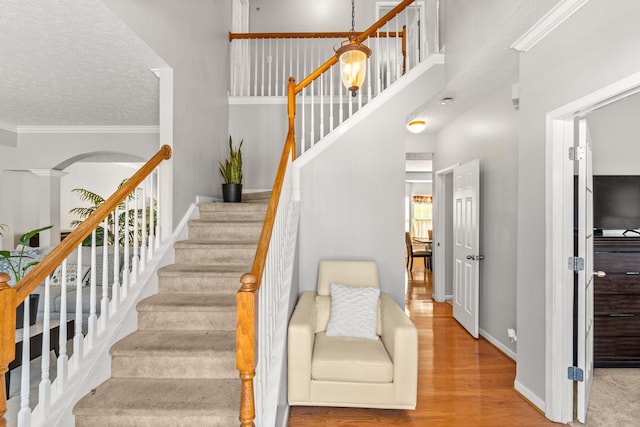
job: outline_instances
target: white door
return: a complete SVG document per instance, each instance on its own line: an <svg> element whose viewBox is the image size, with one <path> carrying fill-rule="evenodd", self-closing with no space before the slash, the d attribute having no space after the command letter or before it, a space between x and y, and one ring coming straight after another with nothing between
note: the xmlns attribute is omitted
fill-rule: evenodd
<svg viewBox="0 0 640 427"><path fill-rule="evenodd" d="M577 367L582 370L582 380L578 379L577 388L577 417L579 422L585 423L587 414L589 398L593 381L593 294L594 271L593 266L593 192L592 151L586 122L583 118L579 121L578 132L578 144L575 157L578 161L578 254L578 259L584 260L584 265L578 268L578 294L577 357Z"/></svg>
<svg viewBox="0 0 640 427"><path fill-rule="evenodd" d="M479 213L478 208L480 199L479 186L479 160L477 159L454 168L453 223L454 259L453 313L454 317L474 338L478 338L479 282L479 261L483 258L479 253Z"/></svg>

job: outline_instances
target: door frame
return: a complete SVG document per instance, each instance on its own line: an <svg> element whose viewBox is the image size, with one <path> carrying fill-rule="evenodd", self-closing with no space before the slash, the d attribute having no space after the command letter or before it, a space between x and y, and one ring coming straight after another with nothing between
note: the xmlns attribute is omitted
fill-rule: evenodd
<svg viewBox="0 0 640 427"><path fill-rule="evenodd" d="M455 168L461 165L459 162L446 168L435 171L434 182L435 184L433 202L433 240L432 244L433 280L433 299L437 302L445 302L446 294L445 290L446 278L446 255L447 243L452 239L447 233L446 226L444 226L444 220L446 213L446 206L442 202L446 187L445 180L446 175L453 173Z"/></svg>
<svg viewBox="0 0 640 427"><path fill-rule="evenodd" d="M574 390L573 383L567 379L567 368L573 364L573 272L567 267L568 259L573 256L573 186L574 162L568 158L569 148L574 146L574 119L592 111L626 97L640 92L640 71L573 101L546 114L545 207L545 238L546 242L545 257L545 411L546 417L556 422L567 423L573 421Z"/></svg>

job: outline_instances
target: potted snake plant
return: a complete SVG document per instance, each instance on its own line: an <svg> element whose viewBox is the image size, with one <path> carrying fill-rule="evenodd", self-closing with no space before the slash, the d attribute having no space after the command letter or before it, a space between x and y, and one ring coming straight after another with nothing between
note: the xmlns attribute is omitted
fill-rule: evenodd
<svg viewBox="0 0 640 427"><path fill-rule="evenodd" d="M229 156L224 163L219 162L219 170L225 182L222 184L223 198L223 202L241 202L242 190L242 155L241 148L243 143L243 139L235 149L233 146L232 137L229 135Z"/></svg>

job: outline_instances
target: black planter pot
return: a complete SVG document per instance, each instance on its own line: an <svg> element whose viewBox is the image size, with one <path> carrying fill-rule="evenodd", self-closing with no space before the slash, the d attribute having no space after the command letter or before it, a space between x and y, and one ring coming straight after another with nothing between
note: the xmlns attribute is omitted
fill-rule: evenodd
<svg viewBox="0 0 640 427"><path fill-rule="evenodd" d="M242 184L222 184L223 196L223 202L233 202L237 203L241 202L242 194Z"/></svg>
<svg viewBox="0 0 640 427"><path fill-rule="evenodd" d="M38 305L40 296L39 294L30 294L29 297L29 325L35 324L37 316L38 309ZM16 329L23 329L24 312L24 301L16 309Z"/></svg>

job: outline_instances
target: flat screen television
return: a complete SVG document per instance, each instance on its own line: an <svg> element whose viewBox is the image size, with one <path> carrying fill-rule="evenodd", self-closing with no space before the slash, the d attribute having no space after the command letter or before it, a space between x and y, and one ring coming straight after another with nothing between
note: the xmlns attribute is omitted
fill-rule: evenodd
<svg viewBox="0 0 640 427"><path fill-rule="evenodd" d="M605 175L596 175L594 179L593 197L594 221L593 225L596 230L632 230L640 228L640 176L635 176L627 175L623 176Z"/></svg>

